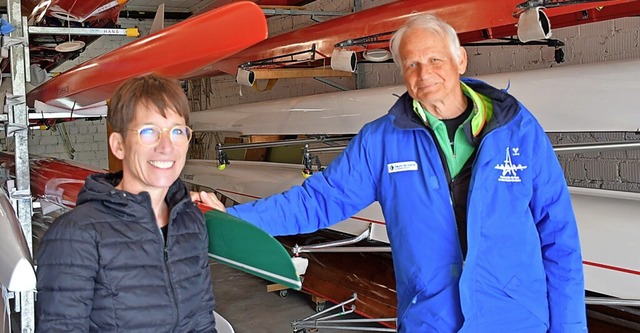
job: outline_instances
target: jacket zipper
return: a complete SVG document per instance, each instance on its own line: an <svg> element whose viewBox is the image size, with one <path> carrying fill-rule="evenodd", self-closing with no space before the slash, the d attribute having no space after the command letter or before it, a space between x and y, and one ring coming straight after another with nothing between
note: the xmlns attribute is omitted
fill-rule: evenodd
<svg viewBox="0 0 640 333"><path fill-rule="evenodd" d="M454 205L455 201L454 192L452 187L453 183L450 172L446 163L446 158L440 147L436 141L435 136L433 129L429 126L425 125L427 132L428 132L433 145L435 146L438 153L447 179L449 195L450 202L450 206L454 219L453 223L458 236L460 232L457 223L457 218L456 218ZM464 265L465 259L464 255L462 251L462 246L460 243L459 236L455 238L459 240L458 248L463 267Z"/></svg>
<svg viewBox="0 0 640 333"><path fill-rule="evenodd" d="M164 273L169 285L170 291L170 295L174 306L175 314L174 323L170 332L174 332L175 331L179 321L178 304L172 279L170 273L169 265L168 261L169 257L167 242L169 241L169 229L167 226L167 240L165 243L164 237L160 228L157 228L157 221L153 220L154 224L156 224L157 233L159 238L163 245L163 267Z"/></svg>

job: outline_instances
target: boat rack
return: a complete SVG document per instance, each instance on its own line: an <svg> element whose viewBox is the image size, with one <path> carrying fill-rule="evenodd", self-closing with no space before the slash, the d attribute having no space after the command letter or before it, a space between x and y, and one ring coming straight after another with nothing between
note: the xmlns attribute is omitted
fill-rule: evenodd
<svg viewBox="0 0 640 333"><path fill-rule="evenodd" d="M318 157L310 155L311 151L320 151L324 149L326 151L338 149L343 149L345 145L332 145L333 142L348 141L353 137L351 136L346 136L332 137L320 136L315 138L294 139L269 142L249 143L244 143L228 145L224 145L220 143L216 144L215 150L218 162L218 168L222 170L231 163L225 151L231 150L280 147L305 144L305 148L303 148L303 164L305 168L303 172L307 175L312 175L312 167L314 163L318 170L322 172L323 168ZM310 148L309 145L315 143L323 143L331 145L331 147L321 148Z"/></svg>
<svg viewBox="0 0 640 333"><path fill-rule="evenodd" d="M308 317L291 322L294 333L303 332L311 332L311 330L315 330L323 328L328 328L336 330L353 330L375 332L396 332L396 329L392 328L364 326L357 326L357 325L387 322L396 322L396 318L372 318L352 319L348 318L334 319L354 313L356 308L354 303L357 299L357 295L355 292L351 298Z"/></svg>
<svg viewBox="0 0 640 333"><path fill-rule="evenodd" d="M640 307L640 299L624 299L609 297L605 297L593 296L591 297L586 297L584 302L588 305L596 305L617 306Z"/></svg>
<svg viewBox="0 0 640 333"><path fill-rule="evenodd" d="M32 239L32 201L30 195L29 147L28 143L29 117L26 102L26 82L31 81L29 66L29 50L28 39L29 31L27 17L23 16L20 1L12 0L6 0L7 16L4 17L12 29L3 34L3 40L2 51L10 56L11 90L6 102L7 116L0 119L4 126L4 134L5 138L13 137L15 149L15 187L7 190L24 235L28 249L29 255L33 256ZM35 331L35 290L13 292L13 305L11 310L6 306L12 321L19 317L19 322L10 330L28 333ZM11 296L9 292L3 292L3 299L7 299Z"/></svg>
<svg viewBox="0 0 640 333"><path fill-rule="evenodd" d="M361 241L369 238L370 232L370 228L369 228L356 237L316 244L303 246L295 245L291 250L294 255L297 256L301 253L322 252L332 252L336 253L355 252L391 252L391 248L388 246L370 246L366 247L362 246L350 247L343 247L347 245L355 244Z"/></svg>
<svg viewBox="0 0 640 333"><path fill-rule="evenodd" d="M557 144L553 146L555 153L583 153L611 151L624 150L629 150L640 149L640 141L627 141L615 142L610 142L592 143L570 144Z"/></svg>

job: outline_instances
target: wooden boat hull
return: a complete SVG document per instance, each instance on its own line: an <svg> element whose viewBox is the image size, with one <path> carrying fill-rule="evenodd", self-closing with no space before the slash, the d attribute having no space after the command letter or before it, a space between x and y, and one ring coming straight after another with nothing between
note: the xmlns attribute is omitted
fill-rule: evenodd
<svg viewBox="0 0 640 333"><path fill-rule="evenodd" d="M368 318L395 318L397 314L397 305L396 286L392 260L390 253L305 253L301 255L309 259L309 263L302 286L303 290L336 304L351 298L355 293L357 297L354 303L356 307L356 313ZM290 248L296 245L310 245L344 239L345 235L327 230L322 230L311 234L277 237L285 246ZM386 322L387 326L394 327L393 323Z"/></svg>

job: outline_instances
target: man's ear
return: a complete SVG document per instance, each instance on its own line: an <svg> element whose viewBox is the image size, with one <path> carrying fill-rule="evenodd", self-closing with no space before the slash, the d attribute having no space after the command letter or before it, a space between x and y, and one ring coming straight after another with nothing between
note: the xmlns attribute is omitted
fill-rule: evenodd
<svg viewBox="0 0 640 333"><path fill-rule="evenodd" d="M125 149L124 138L121 134L116 132L112 132L109 137L109 145L112 152L114 156L120 160L123 160L125 156Z"/></svg>
<svg viewBox="0 0 640 333"><path fill-rule="evenodd" d="M460 58L458 64L458 71L460 75L462 75L466 72L467 68L467 55L466 51L464 47L460 47Z"/></svg>

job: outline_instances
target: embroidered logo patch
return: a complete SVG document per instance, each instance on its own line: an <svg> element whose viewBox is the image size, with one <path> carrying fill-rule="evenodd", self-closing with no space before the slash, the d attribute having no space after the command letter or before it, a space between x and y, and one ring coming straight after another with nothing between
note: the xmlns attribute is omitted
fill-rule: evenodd
<svg viewBox="0 0 640 333"><path fill-rule="evenodd" d="M506 156L503 164L499 164L495 166L495 169L503 171L502 172L497 181L504 182L521 182L521 180L516 171L521 171L526 169L527 167L520 164L514 164L512 160L512 156L520 156L519 148L511 148L512 155L510 152L510 148L508 146L506 149Z"/></svg>
<svg viewBox="0 0 640 333"><path fill-rule="evenodd" d="M393 173L407 171L416 171L418 170L418 166L416 162L414 161L404 161L406 162L401 162L391 163L387 165L387 168L389 173Z"/></svg>

